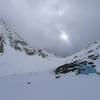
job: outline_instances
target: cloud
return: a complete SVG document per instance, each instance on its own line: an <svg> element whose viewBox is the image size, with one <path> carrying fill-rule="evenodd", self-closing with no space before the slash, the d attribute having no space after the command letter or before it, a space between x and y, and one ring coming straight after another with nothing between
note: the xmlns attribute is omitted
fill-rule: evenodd
<svg viewBox="0 0 100 100"><path fill-rule="evenodd" d="M89 42L100 39L100 27L99 29L100 23L100 15L99 10L100 12L100 5L99 7L100 1L98 0L82 0L84 1L76 0L41 0L0 0L0 17L4 18L8 23L11 27L13 27L35 48L45 48L60 55L66 56L75 52L76 52L86 46L88 42ZM69 39L70 45L60 39L61 31L63 31L68 35Z"/></svg>

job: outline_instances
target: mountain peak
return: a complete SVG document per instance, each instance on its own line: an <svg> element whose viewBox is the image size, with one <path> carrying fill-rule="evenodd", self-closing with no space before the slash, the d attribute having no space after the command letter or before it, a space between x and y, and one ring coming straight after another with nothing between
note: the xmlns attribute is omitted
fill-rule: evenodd
<svg viewBox="0 0 100 100"><path fill-rule="evenodd" d="M95 41L91 43L88 45L89 46L83 49L79 52L73 55L66 58L65 59L66 63L60 66L55 69L55 73L57 78L60 78L60 74L65 74L69 72L66 72L67 68L70 66L76 66L78 64L79 65L83 64L84 65L96 66L97 70L98 68L99 67L97 63L99 62L100 63L99 59L100 61L100 41ZM76 70L71 70L73 72Z"/></svg>
<svg viewBox="0 0 100 100"><path fill-rule="evenodd" d="M2 41L2 40L5 41L6 45L10 45L13 49L20 51L23 51L28 55L34 56L32 55L36 54L36 50L34 49L30 46L29 45L26 41L27 40L25 40L16 32L12 29L8 27L4 21L2 20L0 20L0 35L1 39L0 41ZM2 44L5 45L3 44L5 43L1 42L1 47L3 48Z"/></svg>

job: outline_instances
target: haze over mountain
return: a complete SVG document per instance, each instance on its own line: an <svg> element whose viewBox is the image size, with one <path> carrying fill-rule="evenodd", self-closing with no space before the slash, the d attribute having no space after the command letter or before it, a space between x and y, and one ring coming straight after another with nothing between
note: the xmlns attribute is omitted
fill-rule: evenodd
<svg viewBox="0 0 100 100"><path fill-rule="evenodd" d="M85 0L83 1L77 0L32 0L0 0L0 17L5 19L8 24L14 28L15 28L17 32L23 36L29 43L34 48L44 48L48 49L54 53L56 53L60 55L67 56L76 52L85 47L86 47L87 43L90 43L95 40L100 40L100 27L99 29L100 23L100 0ZM60 37L63 32L67 35L68 39L67 41L62 39L61 37Z"/></svg>

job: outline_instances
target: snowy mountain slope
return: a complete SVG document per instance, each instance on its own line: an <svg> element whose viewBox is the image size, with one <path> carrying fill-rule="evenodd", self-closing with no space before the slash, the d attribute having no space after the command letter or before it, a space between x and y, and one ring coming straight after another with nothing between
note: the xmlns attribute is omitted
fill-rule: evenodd
<svg viewBox="0 0 100 100"><path fill-rule="evenodd" d="M3 20L2 22L1 20L0 29L0 76L2 76L14 74L26 73L31 72L35 72L45 70L51 69L57 67L62 60L60 60L60 58L56 59L58 58L54 56L46 51L41 49L36 51L35 49L31 48L27 42L21 37L20 36L20 35L13 30L8 27Z"/></svg>
<svg viewBox="0 0 100 100"><path fill-rule="evenodd" d="M0 23L0 34L1 40L4 40L2 42L6 44L11 46L13 48L18 51L22 51L23 52L24 51L27 55L31 55L31 56L35 54L36 54L42 57L48 57L46 56L50 55L47 51L40 49L41 50L36 50L29 46L29 44L16 32L12 29L7 26L9 25L5 25L7 24L2 20Z"/></svg>
<svg viewBox="0 0 100 100"><path fill-rule="evenodd" d="M91 60L89 61L94 61L99 58L100 58L99 54L100 56L100 41L94 41L93 43L89 44L87 48L83 49L79 52L75 54L74 55L69 57L69 59L73 61L80 60L84 61L85 60L89 60L87 61Z"/></svg>
<svg viewBox="0 0 100 100"><path fill-rule="evenodd" d="M96 64L100 62L100 41L96 41L92 42L91 44L89 44L87 48L83 49L79 52L73 55L66 58L65 57L64 64L60 66L55 69L55 73L58 77L60 74L64 74L67 73L66 70L68 66L66 65L69 64L73 66L76 66L76 63L81 64L95 65L97 70L97 73L100 73L100 68L99 64Z"/></svg>
<svg viewBox="0 0 100 100"><path fill-rule="evenodd" d="M45 50L39 49L41 50L36 50L30 47L28 43L16 32L12 29L9 28L4 21L1 21L0 24L0 76L4 76L8 75L17 74L25 73L42 71L54 69L54 70L63 65L68 63L69 64L75 62L83 63L82 62L84 61L91 64L91 62L96 65L96 69L98 69L98 73L100 68L97 64L99 62L100 54L100 41L96 41L92 43L86 48L75 54L69 57L63 58L58 58L55 56L49 53ZM62 67L61 70L63 70Z"/></svg>
<svg viewBox="0 0 100 100"><path fill-rule="evenodd" d="M92 74L88 76L89 77L83 75L77 76L75 76L71 73L59 79L55 79L50 73L51 72L46 71L44 72L32 73L20 75L14 75L1 78L0 79L0 100L99 100L100 98L100 76L96 75L97 74Z"/></svg>

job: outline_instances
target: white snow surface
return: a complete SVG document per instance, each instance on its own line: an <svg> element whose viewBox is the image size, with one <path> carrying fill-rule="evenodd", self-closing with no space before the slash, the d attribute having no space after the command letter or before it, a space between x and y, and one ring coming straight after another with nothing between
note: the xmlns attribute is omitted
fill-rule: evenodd
<svg viewBox="0 0 100 100"><path fill-rule="evenodd" d="M45 59L40 56L36 55L32 56L26 55L24 52L16 51L11 47L9 45L5 45L5 52L4 54L0 56L0 76L5 76L7 75L18 74L32 72L44 71L46 70L53 69L57 67L62 63L60 62L63 62L61 58L51 57L49 57L45 58Z"/></svg>
<svg viewBox="0 0 100 100"><path fill-rule="evenodd" d="M72 62L76 60L84 60L91 61L93 60L88 59L88 56L91 55L96 54L100 54L100 48L97 49L95 48L100 47L100 43L98 40L98 43L94 44L94 43L89 47L80 51L80 52L73 55L69 57L63 58L58 58L55 56L50 56L50 54L48 54L49 56L45 58L40 57L42 56L34 55L32 56L25 54L25 52L16 51L16 50L11 47L11 46L7 44L6 46L5 44L4 50L5 50L4 54L1 54L0 59L0 76L3 76L15 74L27 73L32 72L44 71L48 70L52 70L64 64ZM94 61L92 61L96 64L96 67L97 71L100 71L99 68L100 70L99 64L98 64L100 61L99 59L95 61ZM91 50L92 50L94 51L90 53L87 52ZM78 56L75 58L73 57Z"/></svg>
<svg viewBox="0 0 100 100"><path fill-rule="evenodd" d="M32 74L32 73L20 75L16 76L16 75L4 77L0 78L0 100L99 100L100 98L100 76L96 75L97 74L92 74L88 76L84 75L75 76L75 75L71 73L67 75L66 75L59 79L55 79L51 73L47 71L44 72L40 72ZM31 84L28 84L28 82L31 82Z"/></svg>

